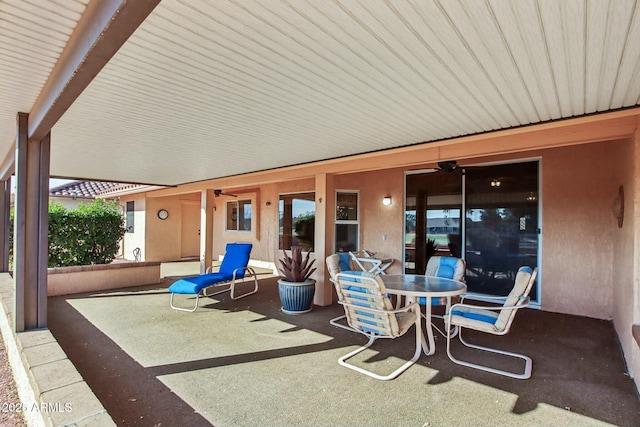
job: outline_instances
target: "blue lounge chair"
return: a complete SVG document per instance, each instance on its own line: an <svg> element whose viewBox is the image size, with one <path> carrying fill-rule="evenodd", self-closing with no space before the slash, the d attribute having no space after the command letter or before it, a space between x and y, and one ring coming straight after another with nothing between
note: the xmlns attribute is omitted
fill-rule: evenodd
<svg viewBox="0 0 640 427"><path fill-rule="evenodd" d="M248 265L250 254L252 247L252 243L229 243L226 247L226 252L220 267L218 271L202 275L180 279L173 283L168 289L171 294L170 303L171 308L182 311L194 312L198 307L198 302L200 293L206 297L229 291L232 299L238 299L255 293L258 289L258 284L255 271ZM236 280L243 279L247 273L249 277L253 276L254 282L254 289L251 291L236 297L234 294L234 288ZM175 294L179 294L196 295L195 305L193 309L184 308L175 306L173 302ZM208 294L205 291L210 287L224 286L222 285L229 285L227 289Z"/></svg>

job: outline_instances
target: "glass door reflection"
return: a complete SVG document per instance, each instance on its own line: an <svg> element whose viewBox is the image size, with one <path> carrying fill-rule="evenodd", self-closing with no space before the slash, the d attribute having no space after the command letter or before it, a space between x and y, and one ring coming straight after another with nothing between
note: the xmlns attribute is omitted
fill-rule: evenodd
<svg viewBox="0 0 640 427"><path fill-rule="evenodd" d="M515 276L519 267L525 265L536 267L538 263L538 162L523 163L491 166L479 168L466 168L465 173L465 257L467 264L466 278L469 291L495 295L506 295L513 286ZM536 298L537 291L534 287L531 293L532 299Z"/></svg>

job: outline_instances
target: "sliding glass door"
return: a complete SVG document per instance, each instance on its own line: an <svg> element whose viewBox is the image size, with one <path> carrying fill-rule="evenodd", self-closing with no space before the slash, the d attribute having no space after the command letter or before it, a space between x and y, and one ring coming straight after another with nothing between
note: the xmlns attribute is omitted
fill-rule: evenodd
<svg viewBox="0 0 640 427"><path fill-rule="evenodd" d="M495 295L506 295L512 287L518 267L525 265L536 267L538 263L538 232L539 228L538 205L538 163L534 162L520 163L467 169L465 175L465 257L467 264L466 278L469 291ZM538 294L535 288L531 293L532 300Z"/></svg>
<svg viewBox="0 0 640 427"><path fill-rule="evenodd" d="M405 244L405 273L424 274L429 256L438 255L462 257L467 261L466 279L469 291L491 295L506 295L511 288L518 268L524 264L535 268L538 264L539 231L538 186L538 161L521 163L461 168L448 172L441 172L406 174ZM538 291L534 288L531 293L532 300L537 300Z"/></svg>
<svg viewBox="0 0 640 427"><path fill-rule="evenodd" d="M462 208L462 175L444 173L424 174L417 174L407 175L406 180L405 242L405 274L425 274L427 260L434 255L454 255L460 257L461 216Z"/></svg>

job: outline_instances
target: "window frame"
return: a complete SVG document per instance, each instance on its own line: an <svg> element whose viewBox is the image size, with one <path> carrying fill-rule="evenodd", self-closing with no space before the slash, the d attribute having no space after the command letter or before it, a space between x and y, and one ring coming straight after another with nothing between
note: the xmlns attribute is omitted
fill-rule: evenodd
<svg viewBox="0 0 640 427"><path fill-rule="evenodd" d="M308 191L301 191L285 193L280 193L278 196L278 246L279 250L283 250L283 242L285 238L284 230L280 231L280 224L282 218L282 227L284 227L284 210L281 210L281 204L284 202L283 197L300 196L311 196L311 199L302 199L313 203L314 207L314 219L317 212L316 194L315 190L310 190ZM312 239L312 243L310 247L311 252L315 252L315 226L314 226ZM294 234L295 232L293 224L294 224L295 217L292 216L291 221L292 228L291 233L291 243L293 243ZM284 250L290 250L292 245L288 247L284 248ZM303 246L303 250L307 250L310 249ZM281 219L281 214L283 215Z"/></svg>
<svg viewBox="0 0 640 427"><path fill-rule="evenodd" d="M253 220L254 216L253 201L250 199L242 199L238 200L227 200L225 204L225 232L238 232L251 233L253 230ZM230 215L232 218L233 213L230 214L229 208L233 209L233 205L235 205L236 215L235 223L236 223L234 228L230 228ZM244 217L245 209L240 210L241 202L243 207L248 206L250 207L249 211L250 215L249 218ZM246 223L248 218L249 229L240 228L241 223ZM241 217L246 219L240 221Z"/></svg>
<svg viewBox="0 0 640 427"><path fill-rule="evenodd" d="M360 246L360 192L359 190L345 189L336 189L334 196L335 205L334 222L334 252L338 252L338 244L337 240L338 234L338 225L356 225L356 239L354 251L358 251ZM354 194L356 197L356 219L338 219L338 198L339 194Z"/></svg>
<svg viewBox="0 0 640 427"><path fill-rule="evenodd" d="M135 233L135 200L125 202L125 233Z"/></svg>

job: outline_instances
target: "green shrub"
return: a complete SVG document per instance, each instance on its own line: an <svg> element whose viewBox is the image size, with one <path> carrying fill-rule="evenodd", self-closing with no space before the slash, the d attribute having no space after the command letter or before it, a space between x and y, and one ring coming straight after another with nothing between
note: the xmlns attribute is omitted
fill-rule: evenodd
<svg viewBox="0 0 640 427"><path fill-rule="evenodd" d="M108 202L102 199L97 199L89 204L82 204L76 210L69 210L59 203L50 203L49 208L49 225L48 230L49 250L48 267L55 267L100 264L107 264L113 261L119 249L119 243L125 232L122 215L119 206L114 202ZM10 256L12 260L13 242L13 213L11 214L11 222Z"/></svg>
<svg viewBox="0 0 640 427"><path fill-rule="evenodd" d="M98 264L107 264L114 260L119 248L119 243L125 232L122 215L118 206L115 202L108 202L101 199L97 199L89 204L82 204L76 210L68 210L59 203L52 203L49 208L49 267Z"/></svg>

